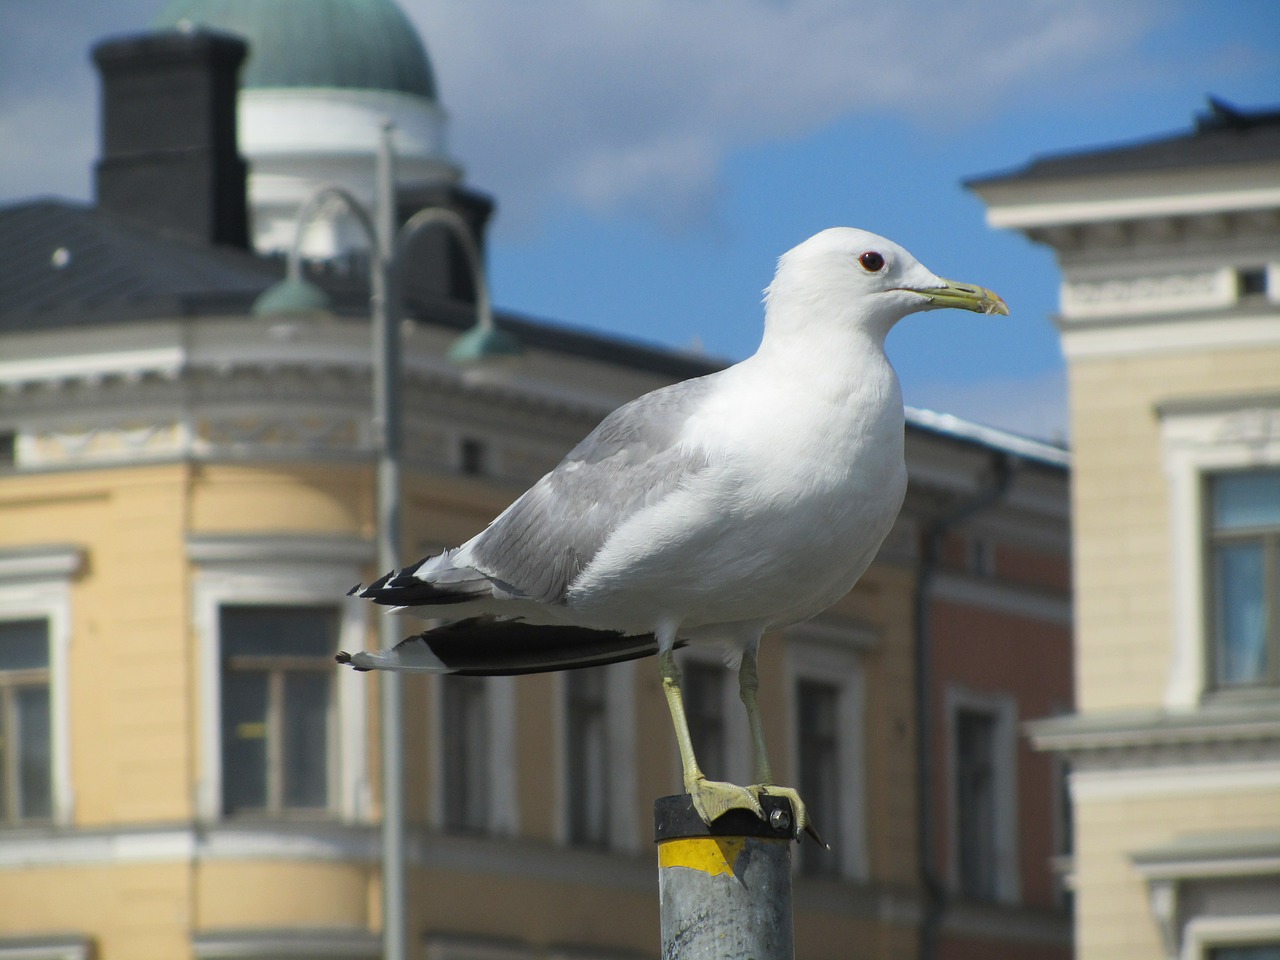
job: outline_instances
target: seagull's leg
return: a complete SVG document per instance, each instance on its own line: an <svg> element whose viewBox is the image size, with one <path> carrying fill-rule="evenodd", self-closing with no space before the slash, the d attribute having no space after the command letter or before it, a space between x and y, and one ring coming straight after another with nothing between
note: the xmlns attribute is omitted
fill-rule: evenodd
<svg viewBox="0 0 1280 960"><path fill-rule="evenodd" d="M812 832L808 819L806 806L794 788L776 786L768 755L757 697L759 683L757 667L757 654L759 639L758 635L754 642L745 646L739 670L740 697L746 709L752 741L755 768L753 785L750 789L759 794L783 796L790 800L796 820L794 827L796 835L807 828Z"/></svg>
<svg viewBox="0 0 1280 960"><path fill-rule="evenodd" d="M728 783L708 780L702 772L696 760L688 727L680 686L681 672L675 661L673 650L675 637L672 629L669 639L660 634L659 664L663 681L663 687L672 719L680 754L684 789L691 797L695 809L701 818L708 824L729 810L737 808L746 809L763 818L763 812L757 797L747 788Z"/></svg>

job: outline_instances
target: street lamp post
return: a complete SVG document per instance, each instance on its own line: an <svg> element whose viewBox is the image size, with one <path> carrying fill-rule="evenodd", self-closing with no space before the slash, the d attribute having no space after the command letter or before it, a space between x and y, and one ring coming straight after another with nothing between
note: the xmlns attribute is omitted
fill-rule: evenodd
<svg viewBox="0 0 1280 960"><path fill-rule="evenodd" d="M399 323L402 311L401 259L410 241L424 230L439 226L451 231L469 264L476 300L477 322L454 343L447 355L452 362L469 364L521 353L521 345L513 336L497 329L493 320L488 287L478 247L463 217L443 206L419 209L397 232L392 125L384 124L377 154L375 219L346 189L330 186L316 191L299 210L293 243L288 256L286 278L265 291L253 304L254 315L270 315L325 312L330 306L327 294L301 276L301 250L306 227L325 203L337 199L357 221L370 246L370 308L372 332L373 441L377 452L376 485L377 562L379 572L398 568L400 561L400 465L402 434L402 411ZM396 671L381 672L383 921L383 960L405 960L407 955L401 681ZM393 617L379 619L379 644L385 650L400 640Z"/></svg>

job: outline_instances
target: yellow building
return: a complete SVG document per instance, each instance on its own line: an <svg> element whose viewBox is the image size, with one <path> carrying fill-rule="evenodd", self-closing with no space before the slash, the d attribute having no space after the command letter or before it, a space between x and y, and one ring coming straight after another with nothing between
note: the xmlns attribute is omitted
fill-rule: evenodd
<svg viewBox="0 0 1280 960"><path fill-rule="evenodd" d="M1076 715L1034 725L1036 743L1069 759L1076 820L1077 949L1083 958L1264 958L1280 948L1280 495L1280 112L1252 113L1214 101L1189 132L1131 145L1039 159L1017 172L973 182L995 226L1018 230L1055 250L1062 271L1060 328L1070 376L1078 696Z"/></svg>
<svg viewBox="0 0 1280 960"><path fill-rule="evenodd" d="M97 206L42 199L0 212L0 960L375 957L381 949L378 679L334 668L332 653L376 644L370 606L345 594L374 574L374 482L367 282L358 256L333 259L314 273L338 304L332 314L263 319L249 309L283 266L248 249L244 165L234 147L235 72L244 48L228 38L192 30L116 40L95 52L107 82ZM1056 848L1054 765L1018 738L1018 723L1071 700L1066 670L1030 683L974 669L996 641L1061 657L1068 641L1066 454L1060 449L932 414L911 412L907 446L912 488L898 528L861 584L823 617L765 641L760 699L781 780L799 785L834 852L797 847L795 946L801 958L953 956L1066 957L1069 923L1048 867ZM517 678L408 678L405 684L410 956L415 960L532 960L649 957L658 953L657 868L649 816L654 798L679 790L679 765L655 663L640 660L595 670ZM448 246L427 244L406 254L419 280L406 291L404 561L471 536L615 406L651 388L717 368L708 360L505 315L499 321L525 343L523 362L500 379L473 378L447 363L444 353L472 313ZM685 662L691 721L708 774L746 781L750 759L734 681L713 652L692 651ZM459 184L457 169L423 165L435 181L400 184L404 203L442 202L468 216L480 236L488 203ZM918 696L919 657L955 639L969 644ZM939 761L922 804L917 759L923 724ZM262 210L279 211L281 181L268 179ZM340 223L315 240L343 252Z"/></svg>

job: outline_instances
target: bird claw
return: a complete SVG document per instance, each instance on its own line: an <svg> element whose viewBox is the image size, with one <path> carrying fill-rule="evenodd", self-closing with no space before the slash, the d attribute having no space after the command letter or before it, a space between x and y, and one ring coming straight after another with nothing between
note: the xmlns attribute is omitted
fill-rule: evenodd
<svg viewBox="0 0 1280 960"><path fill-rule="evenodd" d="M756 795L748 788L725 782L708 780L702 777L686 784L686 789L700 818L708 825L731 809L745 809L764 819L765 814Z"/></svg>

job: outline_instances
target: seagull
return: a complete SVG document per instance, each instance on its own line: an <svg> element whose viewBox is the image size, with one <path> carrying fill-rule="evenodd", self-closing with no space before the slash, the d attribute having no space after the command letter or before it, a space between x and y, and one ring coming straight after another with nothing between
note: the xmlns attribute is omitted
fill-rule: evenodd
<svg viewBox="0 0 1280 960"><path fill-rule="evenodd" d="M764 335L754 356L716 373L659 388L618 408L483 531L466 543L392 572L355 593L395 612L448 621L380 652L339 653L337 659L358 670L394 670L505 676L592 666L656 654L681 760L684 787L700 817L708 824L732 808L763 816L760 795L781 795L792 803L795 836L811 824L798 791L775 783L757 701L757 657L762 634L811 618L845 595L867 569L898 515L906 489L903 404L899 382L884 349L889 330L908 314L947 307L1007 316L1005 301L985 288L939 278L899 245L869 232L840 226L822 231L783 255L765 295ZM690 738L674 649L689 643L720 643L737 674L754 750L754 783L748 787L708 779L699 767Z"/></svg>

